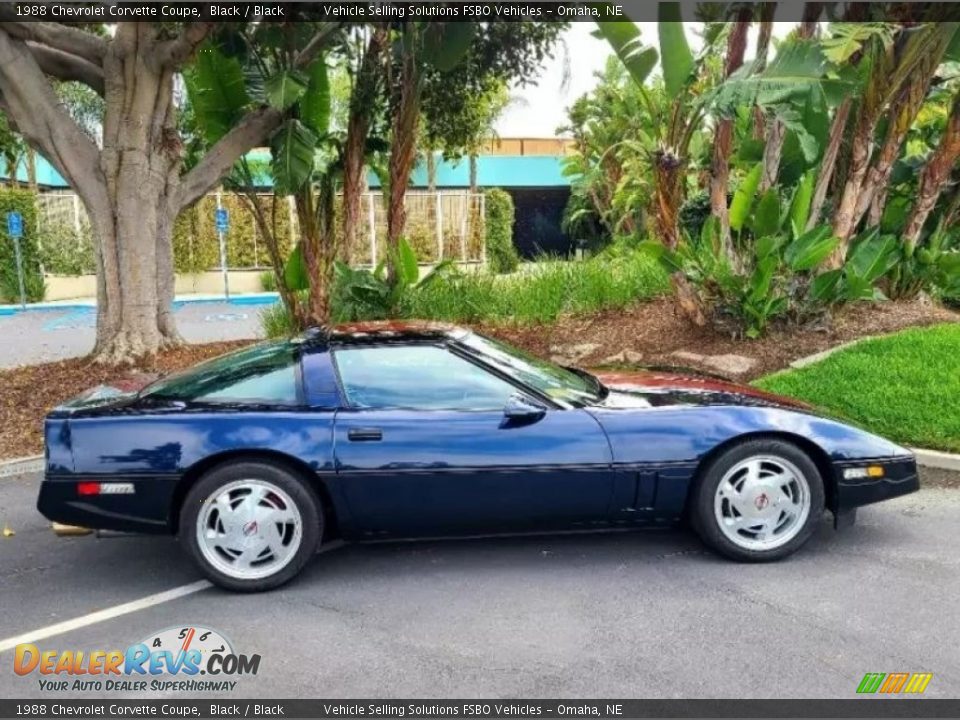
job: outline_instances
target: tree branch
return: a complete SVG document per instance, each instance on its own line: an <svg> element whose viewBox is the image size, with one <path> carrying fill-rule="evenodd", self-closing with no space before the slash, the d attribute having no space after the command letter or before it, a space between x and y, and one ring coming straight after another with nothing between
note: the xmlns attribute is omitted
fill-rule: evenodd
<svg viewBox="0 0 960 720"><path fill-rule="evenodd" d="M181 209L189 207L213 187L247 151L265 141L280 125L285 117L284 113L271 107L264 106L249 112L207 152L197 165L184 175L181 181L177 202ZM324 23L308 44L295 58L293 67L300 69L312 62L320 53L331 34L340 27L341 23Z"/></svg>
<svg viewBox="0 0 960 720"><path fill-rule="evenodd" d="M26 45L42 71L46 74L63 81L78 81L88 86L102 96L104 92L104 80L103 73L100 67L84 59L47 46L28 41Z"/></svg>
<svg viewBox="0 0 960 720"><path fill-rule="evenodd" d="M165 42L160 46L159 57L161 64L178 69L187 61L215 27L216 23L208 22L200 23L187 23L180 33L176 38Z"/></svg>
<svg viewBox="0 0 960 720"><path fill-rule="evenodd" d="M265 140L281 123L284 116L282 112L271 107L262 107L249 113L210 149L199 162L181 180L178 203L181 208L189 207L213 187L245 153Z"/></svg>
<svg viewBox="0 0 960 720"><path fill-rule="evenodd" d="M14 21L15 13L13 4L0 4L0 28L6 31L10 36L23 40L29 40L81 58L99 66L107 51L108 41L92 34L66 25L48 22L32 22Z"/></svg>
<svg viewBox="0 0 960 720"><path fill-rule="evenodd" d="M92 212L109 208L105 181L100 165L100 153L96 145L70 116L57 97L49 81L25 42L13 38L0 27L0 93L3 99L4 110L27 142L36 149L57 169L80 196Z"/></svg>
<svg viewBox="0 0 960 720"><path fill-rule="evenodd" d="M338 22L324 22L319 29L300 53L296 57L294 61L294 68L301 69L312 62L320 53L324 49L326 42L330 36L341 27L342 23Z"/></svg>

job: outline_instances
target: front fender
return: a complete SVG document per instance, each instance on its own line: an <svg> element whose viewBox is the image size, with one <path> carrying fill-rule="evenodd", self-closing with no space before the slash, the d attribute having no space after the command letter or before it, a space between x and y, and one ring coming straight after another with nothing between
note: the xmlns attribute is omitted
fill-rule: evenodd
<svg viewBox="0 0 960 720"><path fill-rule="evenodd" d="M607 433L615 464L622 465L699 462L705 455L720 445L742 436L763 433L774 433L794 436L816 444L832 462L910 455L910 451L881 437L845 423L799 411L767 406L653 407L627 410L596 408L589 409Z"/></svg>

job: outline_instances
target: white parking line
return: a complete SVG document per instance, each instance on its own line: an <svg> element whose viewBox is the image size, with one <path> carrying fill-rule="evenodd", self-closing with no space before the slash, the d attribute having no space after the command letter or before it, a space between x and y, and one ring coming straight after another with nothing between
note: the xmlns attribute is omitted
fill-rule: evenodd
<svg viewBox="0 0 960 720"><path fill-rule="evenodd" d="M33 642L135 612L198 592L213 586L207 579L174 588L139 599L52 625L44 627L16 636L0 640L0 653L15 648L17 644Z"/></svg>

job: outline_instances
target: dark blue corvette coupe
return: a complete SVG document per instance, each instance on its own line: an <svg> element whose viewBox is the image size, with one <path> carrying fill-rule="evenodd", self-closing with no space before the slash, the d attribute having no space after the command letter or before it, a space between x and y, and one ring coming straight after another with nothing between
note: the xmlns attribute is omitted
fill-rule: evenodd
<svg viewBox="0 0 960 720"><path fill-rule="evenodd" d="M794 552L810 537L827 507L839 522L852 520L855 507L918 490L916 463L908 450L862 430L815 415L798 403L711 377L656 370L595 375L545 362L500 342L458 328L425 323L373 323L311 331L299 339L257 345L158 380L141 389L101 387L52 411L45 422L47 470L37 506L50 520L98 529L177 534L204 573L219 585L244 592L276 587L297 575L322 541L337 537L355 541L522 532L621 529L688 519L706 544L733 560L773 561Z"/></svg>

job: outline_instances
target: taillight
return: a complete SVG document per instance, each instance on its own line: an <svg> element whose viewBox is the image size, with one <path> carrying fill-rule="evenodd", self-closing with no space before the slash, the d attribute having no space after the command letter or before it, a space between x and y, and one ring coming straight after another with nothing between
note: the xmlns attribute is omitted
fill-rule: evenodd
<svg viewBox="0 0 960 720"><path fill-rule="evenodd" d="M118 494L135 494L135 489L133 483L125 482L92 482L86 481L77 483L77 495L84 496Z"/></svg>

